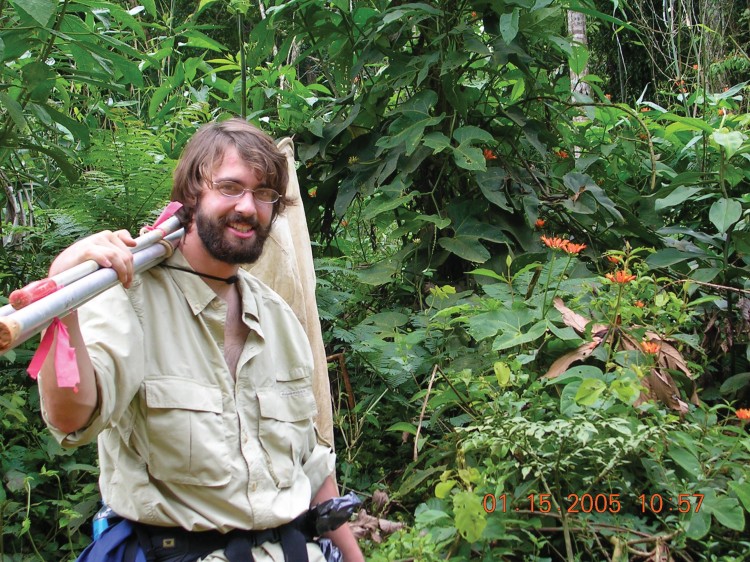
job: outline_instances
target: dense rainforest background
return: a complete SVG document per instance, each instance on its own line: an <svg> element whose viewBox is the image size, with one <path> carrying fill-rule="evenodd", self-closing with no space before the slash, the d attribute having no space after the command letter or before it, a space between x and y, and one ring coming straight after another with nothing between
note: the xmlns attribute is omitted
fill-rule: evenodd
<svg viewBox="0 0 750 562"><path fill-rule="evenodd" d="M744 0L200 0L0 0L0 296L44 276L51 259L74 240L102 229L140 230L168 200L173 167L187 139L203 122L241 114L277 137L294 136L318 277L318 300L331 366L341 487L359 493L370 516L362 542L369 561L560 560L747 561L750 496L750 140L750 8ZM98 498L95 448L62 451L41 424L37 389L24 372L37 338L0 358L0 561L73 560L88 542Z"/></svg>

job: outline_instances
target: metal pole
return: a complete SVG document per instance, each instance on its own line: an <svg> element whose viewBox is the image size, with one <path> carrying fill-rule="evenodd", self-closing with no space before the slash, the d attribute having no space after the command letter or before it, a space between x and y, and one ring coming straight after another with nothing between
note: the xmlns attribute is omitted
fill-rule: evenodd
<svg viewBox="0 0 750 562"><path fill-rule="evenodd" d="M95 296L116 285L119 281L116 272L111 268L101 268L88 275L21 309L0 318L0 355L25 341L45 328L56 317L60 317L77 308ZM144 271L158 264L171 254L173 250L172 243L180 239L183 233L181 229L168 236L165 240L142 249L134 254L134 268L136 273Z"/></svg>
<svg viewBox="0 0 750 562"><path fill-rule="evenodd" d="M31 283L25 287L11 293L9 299L10 303L0 308L0 317L7 316L40 299L48 296L61 288L87 276L101 268L94 260L88 260L51 277ZM170 235L181 228L180 220L173 216L162 223L159 228L149 231L135 239L136 245L130 249L133 255L157 243L165 237Z"/></svg>

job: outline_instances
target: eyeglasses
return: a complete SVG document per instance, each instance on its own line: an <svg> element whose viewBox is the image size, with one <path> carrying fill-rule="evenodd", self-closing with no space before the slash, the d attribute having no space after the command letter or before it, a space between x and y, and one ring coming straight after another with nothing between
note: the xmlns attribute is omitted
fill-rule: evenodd
<svg viewBox="0 0 750 562"><path fill-rule="evenodd" d="M212 182L213 187L217 189L222 195L231 198L239 198L243 196L245 192L250 192L256 202L270 204L276 203L280 198L280 194L276 191L270 188L266 188L248 189L237 183L229 181L223 181L219 182Z"/></svg>

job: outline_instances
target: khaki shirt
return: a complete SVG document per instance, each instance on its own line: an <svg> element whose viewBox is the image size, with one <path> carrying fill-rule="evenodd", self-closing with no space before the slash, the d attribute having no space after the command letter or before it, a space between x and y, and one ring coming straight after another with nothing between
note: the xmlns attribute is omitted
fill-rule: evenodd
<svg viewBox="0 0 750 562"><path fill-rule="evenodd" d="M308 508L312 498L327 477L333 473L335 457L330 448L319 443L313 424L316 409L311 385L312 357L307 337L292 311L275 293L245 271L239 270L243 322L251 330L238 362L236 381L231 377L222 353L226 304L196 275L157 266L137 276L129 290L117 285L78 309L81 327L96 373L101 401L89 426L71 435L50 428L64 446L79 446L98 437L102 499L122 516L145 523L197 530L265 529L283 525ZM178 250L166 263L190 267Z"/></svg>

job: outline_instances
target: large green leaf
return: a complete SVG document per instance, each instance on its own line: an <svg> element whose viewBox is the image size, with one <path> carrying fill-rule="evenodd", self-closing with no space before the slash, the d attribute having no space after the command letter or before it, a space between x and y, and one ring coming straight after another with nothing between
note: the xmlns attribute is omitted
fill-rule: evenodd
<svg viewBox="0 0 750 562"><path fill-rule="evenodd" d="M691 478L692 478L696 481L700 480L703 474L703 470L699 460L693 452L685 448L676 446L672 446L669 450L668 454L677 464L687 471Z"/></svg>
<svg viewBox="0 0 750 562"><path fill-rule="evenodd" d="M665 209L677 206L688 200L695 195L702 192L704 188L698 187L681 185L672 191L667 197L656 200L654 208L658 211L659 210Z"/></svg>
<svg viewBox="0 0 750 562"><path fill-rule="evenodd" d="M463 143L453 149L454 160L457 166L464 169L474 171L484 171L486 168L486 163L483 152L481 149L468 143Z"/></svg>
<svg viewBox="0 0 750 562"><path fill-rule="evenodd" d="M742 212L742 207L741 203L733 199L722 198L713 203L709 211L709 219L716 227L720 234L724 234L741 218Z"/></svg>
<svg viewBox="0 0 750 562"><path fill-rule="evenodd" d="M437 102L437 94L431 90L425 90L412 97L392 113L401 114L389 127L389 135L378 140L376 144L383 148L395 148L403 143L406 147L406 155L413 153L422 139L426 128L434 126L442 122L444 118L443 116L433 117L430 113L432 108Z"/></svg>
<svg viewBox="0 0 750 562"><path fill-rule="evenodd" d="M568 58L571 71L578 75L580 75L586 68L589 58L589 50L583 45L573 45L572 53Z"/></svg>
<svg viewBox="0 0 750 562"><path fill-rule="evenodd" d="M487 525L487 515L482 506L482 501L480 496L473 492L465 491L459 491L453 498L456 528L461 535L465 539L470 543L477 541L482 535L482 533Z"/></svg>
<svg viewBox="0 0 750 562"><path fill-rule="evenodd" d="M55 0L11 0L11 3L18 9L32 18L42 26L45 27L49 26L54 15L58 4Z"/></svg>
<svg viewBox="0 0 750 562"><path fill-rule="evenodd" d="M404 196L393 198L388 197L383 195L379 197L375 197L367 206L362 213L361 219L367 221L371 220L375 217L383 213L406 205L414 199L416 193L412 192Z"/></svg>
<svg viewBox="0 0 750 562"><path fill-rule="evenodd" d="M18 102L18 101L3 91L0 91L0 107L4 107L18 129L22 131L26 129L27 125L22 106Z"/></svg>
<svg viewBox="0 0 750 562"><path fill-rule="evenodd" d="M469 143L474 144L475 142L486 143L495 143L495 138L489 132L479 127L473 126L464 126L458 128L453 132L453 136L460 144Z"/></svg>
<svg viewBox="0 0 750 562"><path fill-rule="evenodd" d="M511 13L505 13L500 16L500 23L499 21L500 33L504 41L509 44L512 43L518 34L520 15L519 8L515 7Z"/></svg>
<svg viewBox="0 0 750 562"><path fill-rule="evenodd" d="M703 503L702 508L713 515L716 520L722 525L730 529L737 531L743 531L745 526L744 511L737 498L731 497L725 495L719 496L716 495L714 489L711 488L706 491Z"/></svg>
<svg viewBox="0 0 750 562"><path fill-rule="evenodd" d="M540 320L529 328L512 325L504 326L503 332L497 336L493 343L492 349L495 351L501 351L532 342L545 335L547 325L546 320Z"/></svg>
<svg viewBox="0 0 750 562"><path fill-rule="evenodd" d="M714 131L711 139L724 149L727 159L731 159L734 154L737 153L742 146L746 137L740 131L731 131L727 132L721 131Z"/></svg>
<svg viewBox="0 0 750 562"><path fill-rule="evenodd" d="M750 513L750 482L738 483L740 482L731 481L728 483L730 491L734 493L737 497L744 507L745 511Z"/></svg>
<svg viewBox="0 0 750 562"><path fill-rule="evenodd" d="M648 256L646 263L652 267L665 267L698 258L705 258L709 256L703 253L691 252L686 252L673 248L667 248L658 251Z"/></svg>
<svg viewBox="0 0 750 562"><path fill-rule="evenodd" d="M487 170L477 172L476 176L478 184L483 194L488 201L501 208L508 211L513 210L503 189L503 185L507 174L503 168L494 166L486 169Z"/></svg>
<svg viewBox="0 0 750 562"><path fill-rule="evenodd" d="M587 406L593 406L599 399L601 395L606 388L606 384L602 380L598 379L587 378L581 381L575 396L576 403Z"/></svg>
<svg viewBox="0 0 750 562"><path fill-rule="evenodd" d="M478 238L470 236L464 236L458 235L452 238L442 237L438 239L439 245L445 249L468 261L479 263L485 263L491 256L490 252L482 245Z"/></svg>

